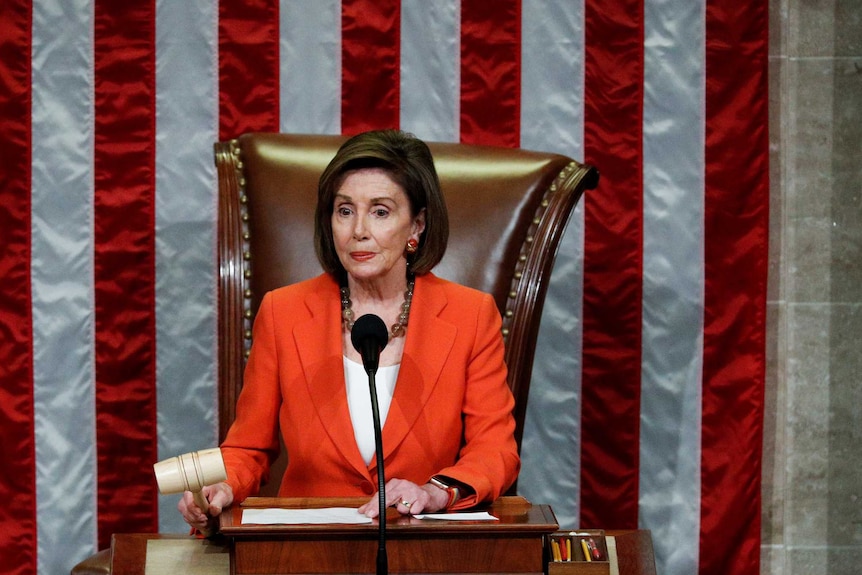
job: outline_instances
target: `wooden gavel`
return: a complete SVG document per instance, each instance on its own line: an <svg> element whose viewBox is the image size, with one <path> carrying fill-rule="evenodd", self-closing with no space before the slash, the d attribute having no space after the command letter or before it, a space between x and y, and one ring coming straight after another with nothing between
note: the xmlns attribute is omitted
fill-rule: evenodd
<svg viewBox="0 0 862 575"><path fill-rule="evenodd" d="M211 485L226 480L227 476L220 448L212 448L188 453L155 463L153 467L160 493L166 495L191 491L194 497L194 501L201 510L206 514L209 507L209 503L201 491L204 486Z"/></svg>

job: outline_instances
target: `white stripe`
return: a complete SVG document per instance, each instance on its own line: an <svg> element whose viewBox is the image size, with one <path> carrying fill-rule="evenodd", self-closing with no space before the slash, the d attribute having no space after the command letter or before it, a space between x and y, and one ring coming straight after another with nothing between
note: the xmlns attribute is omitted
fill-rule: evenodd
<svg viewBox="0 0 862 575"><path fill-rule="evenodd" d="M92 37L93 11L87 0L71 0L62 2L39 2L33 4L32 91L32 164L31 263L34 363L34 392L38 534L38 573L67 573L70 566L95 551L97 536L94 370L93 277L93 126Z"/></svg>
<svg viewBox="0 0 862 575"><path fill-rule="evenodd" d="M157 4L156 25L156 118L157 132L156 155L156 277L157 415L159 459L218 445L218 402L216 384L216 294L215 263L216 177L213 159L213 143L217 137L218 113L217 92L217 7L211 3L182 3L162 1ZM160 532L183 532L186 528L176 508L177 496L160 497Z"/></svg>
<svg viewBox="0 0 862 575"><path fill-rule="evenodd" d="M580 423L584 218L582 204L586 197L579 205L564 235L551 276L548 293L541 321L522 445L522 469L519 480L519 492L535 502L552 502L555 515L562 528L578 527L580 472ZM560 153L583 160L584 34L584 9L582 0L522 0L521 147Z"/></svg>
<svg viewBox="0 0 862 575"><path fill-rule="evenodd" d="M652 530L657 563L668 575L697 573L700 524L700 454L704 252L703 224L704 212L704 55L705 19L703 3L680 0L654 0L645 4L645 67L644 126L643 287L642 378L639 515L641 526Z"/></svg>
<svg viewBox="0 0 862 575"><path fill-rule="evenodd" d="M341 128L341 0L292 0L280 3L280 131L293 133L340 134Z"/></svg>
<svg viewBox="0 0 862 575"><path fill-rule="evenodd" d="M400 120L401 128L429 141L458 142L460 134L459 110L460 106L460 3L452 0L429 2L425 0L402 0L401 43L401 65Z"/></svg>

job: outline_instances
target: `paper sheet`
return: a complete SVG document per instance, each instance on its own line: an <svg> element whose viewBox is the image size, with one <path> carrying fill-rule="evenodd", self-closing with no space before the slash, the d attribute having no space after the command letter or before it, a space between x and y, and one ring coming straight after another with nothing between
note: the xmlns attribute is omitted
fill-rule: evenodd
<svg viewBox="0 0 862 575"><path fill-rule="evenodd" d="M242 524L360 524L371 523L372 519L360 514L356 508L345 508L336 507L332 508L306 509L265 508L261 509L244 509L242 515Z"/></svg>
<svg viewBox="0 0 862 575"><path fill-rule="evenodd" d="M496 521L499 519L486 512L464 512L460 513L425 514L418 514L414 516L418 519L458 520L465 521Z"/></svg>

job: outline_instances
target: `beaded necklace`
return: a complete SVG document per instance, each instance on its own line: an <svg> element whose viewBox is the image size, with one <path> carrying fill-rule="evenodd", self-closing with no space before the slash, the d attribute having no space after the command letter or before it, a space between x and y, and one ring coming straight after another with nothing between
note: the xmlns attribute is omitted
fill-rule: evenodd
<svg viewBox="0 0 862 575"><path fill-rule="evenodd" d="M409 317L412 300L415 280L412 275L408 278L407 287L404 294L404 300L401 305L401 309L396 323L392 324L389 339L401 336L405 333ZM349 286L345 286L340 287L342 314L342 322L347 331L351 331L355 322Z"/></svg>

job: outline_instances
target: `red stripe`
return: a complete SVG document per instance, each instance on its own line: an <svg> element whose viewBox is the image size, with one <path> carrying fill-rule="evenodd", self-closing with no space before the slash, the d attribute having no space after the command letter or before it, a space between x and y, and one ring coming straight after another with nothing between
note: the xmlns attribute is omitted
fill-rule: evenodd
<svg viewBox="0 0 862 575"><path fill-rule="evenodd" d="M155 1L126 3L97 0L95 7L94 40L95 94L94 206L95 354L96 388L96 435L98 466L98 520L100 549L109 545L112 532L156 531L157 497L151 467L156 458L155 317L154 307L155 265L154 251L155 147Z"/></svg>
<svg viewBox="0 0 862 575"><path fill-rule="evenodd" d="M341 114L342 134L354 134L371 129L400 127L400 0L356 0L342 3L342 107Z"/></svg>
<svg viewBox="0 0 862 575"><path fill-rule="evenodd" d="M493 3L482 0L463 0L461 4L461 59L460 140L465 143L515 147L520 146L521 27L521 0L499 0Z"/></svg>
<svg viewBox="0 0 862 575"><path fill-rule="evenodd" d="M641 342L642 267L642 136L643 68L643 3L636 0L587 0L585 8L585 154L587 162L598 167L601 173L600 189L585 198L585 252L584 275L590 279L584 284L583 361L581 469L581 524L587 527L636 528L638 523L638 490Z"/></svg>
<svg viewBox="0 0 862 575"><path fill-rule="evenodd" d="M0 251L0 392L0 456L3 468L0 478L0 549L4 572L12 575L36 573L37 551L32 331L30 271L31 251L30 237L31 127L31 6L28 0L14 0L0 3L0 116L3 120L3 136L0 140Z"/></svg>
<svg viewBox="0 0 862 575"><path fill-rule="evenodd" d="M219 0L219 139L226 140L251 131L278 132L279 125L279 13L277 0Z"/></svg>
<svg viewBox="0 0 862 575"><path fill-rule="evenodd" d="M766 3L740 3L729 0L712 0L706 4L706 106L705 287L700 575L755 575L759 574L761 510L762 418L764 406L766 289L768 218L767 48L768 13Z"/></svg>

